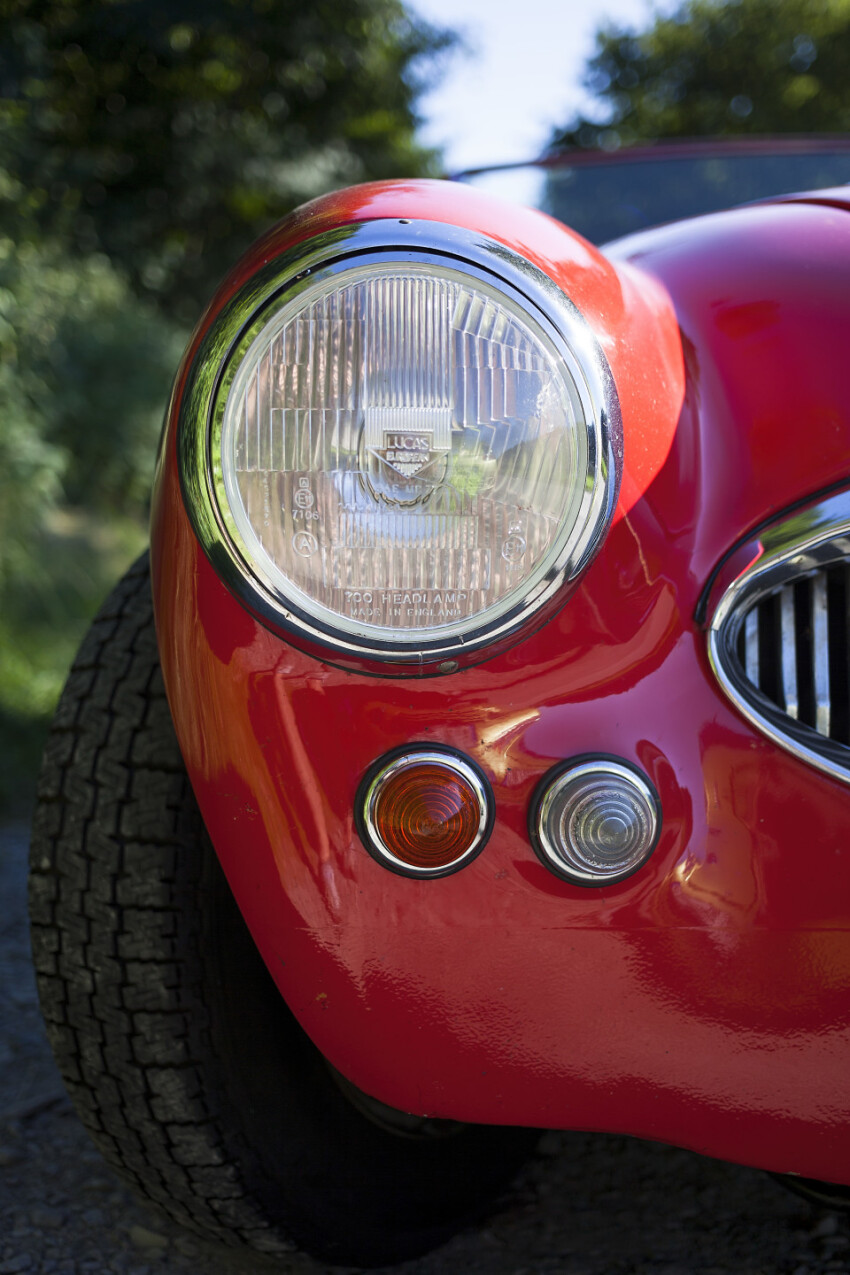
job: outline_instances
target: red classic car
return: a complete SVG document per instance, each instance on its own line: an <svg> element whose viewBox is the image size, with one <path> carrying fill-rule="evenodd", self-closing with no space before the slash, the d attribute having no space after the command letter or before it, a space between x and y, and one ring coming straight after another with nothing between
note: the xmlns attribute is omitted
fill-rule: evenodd
<svg viewBox="0 0 850 1275"><path fill-rule="evenodd" d="M848 145L827 141L557 159L528 170L547 215L454 182L393 182L340 191L301 208L258 243L225 280L195 332L177 377L157 465L150 554L120 584L95 622L68 681L47 751L33 836L31 918L42 1002L55 1053L82 1117L112 1165L173 1217L213 1235L272 1253L299 1247L328 1260L366 1265L407 1257L440 1242L498 1195L545 1127L625 1132L825 1184L850 1184L850 576L850 201ZM634 233L599 250L563 221L601 239L679 215L669 190L693 202L698 168L717 202L776 197ZM750 189L763 158L782 170Z"/></svg>

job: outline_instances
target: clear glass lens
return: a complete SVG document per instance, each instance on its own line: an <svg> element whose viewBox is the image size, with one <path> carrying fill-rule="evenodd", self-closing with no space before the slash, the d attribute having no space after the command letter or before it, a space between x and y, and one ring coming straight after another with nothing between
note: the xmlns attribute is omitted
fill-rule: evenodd
<svg viewBox="0 0 850 1275"><path fill-rule="evenodd" d="M654 847L658 830L658 814L651 789L638 775L614 762L580 764L559 775L544 796L538 812L538 838L545 855L556 869L584 884L601 884L627 876L643 863Z"/></svg>
<svg viewBox="0 0 850 1275"><path fill-rule="evenodd" d="M427 636L458 635L504 613L534 592L580 530L589 474L587 430L578 390L554 344L532 317L498 290L459 271L395 263L351 266L300 292L267 321L245 351L228 394L221 433L221 476L233 522L254 570L283 597L338 630L411 644Z"/></svg>

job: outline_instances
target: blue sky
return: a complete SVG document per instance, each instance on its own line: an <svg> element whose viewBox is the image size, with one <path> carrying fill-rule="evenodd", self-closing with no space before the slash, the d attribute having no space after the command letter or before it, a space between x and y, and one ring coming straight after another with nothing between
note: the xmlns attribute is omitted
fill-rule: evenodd
<svg viewBox="0 0 850 1275"><path fill-rule="evenodd" d="M425 143L443 146L448 170L533 157L541 151L553 126L569 119L575 110L590 103L581 88L582 67L593 50L594 30L607 19L638 28L647 24L654 7L646 0L512 0L409 0L410 7L435 24L461 29L471 54L455 53L440 84L422 99L421 110L426 122L422 135Z"/></svg>

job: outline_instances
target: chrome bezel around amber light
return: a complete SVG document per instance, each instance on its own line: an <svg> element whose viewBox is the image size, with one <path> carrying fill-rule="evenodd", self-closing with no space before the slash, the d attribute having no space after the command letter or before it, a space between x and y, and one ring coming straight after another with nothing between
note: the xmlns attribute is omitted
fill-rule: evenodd
<svg viewBox="0 0 850 1275"><path fill-rule="evenodd" d="M470 759L447 746L413 743L387 753L369 768L360 785L355 802L355 823L365 849L382 866L397 874L417 879L434 879L451 875L466 866L480 854L489 839L495 819L495 806L492 790L484 775ZM478 803L480 812L477 833L471 845L451 863L431 868L412 865L397 857L386 844L376 823L375 812L379 798L387 783L400 772L424 763L430 763L443 767L447 773L457 775L470 786Z"/></svg>
<svg viewBox="0 0 850 1275"><path fill-rule="evenodd" d="M479 234L440 223L382 220L348 226L316 237L281 254L260 269L225 304L200 343L188 371L178 419L178 452L184 503L201 546L230 591L263 623L323 658L376 662L376 671L419 672L426 666L436 672L453 671L484 648L521 635L540 614L556 605L562 590L586 568L610 523L619 486L622 433L618 400L607 362L586 321L547 275L510 249ZM227 396L242 359L259 332L284 305L333 274L361 265L390 262L439 266L488 284L533 318L557 350L581 405L588 474L576 521L547 571L508 610L472 619L468 629L447 635L435 630L402 630L388 638L343 630L279 588L247 550L228 505L219 446Z"/></svg>

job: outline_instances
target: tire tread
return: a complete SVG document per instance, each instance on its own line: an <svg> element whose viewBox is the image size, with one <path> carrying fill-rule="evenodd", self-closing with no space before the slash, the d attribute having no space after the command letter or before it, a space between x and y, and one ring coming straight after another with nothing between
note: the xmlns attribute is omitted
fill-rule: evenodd
<svg viewBox="0 0 850 1275"><path fill-rule="evenodd" d="M83 643L58 706L45 753L31 840L30 907L33 949L41 1004L54 1054L80 1116L103 1155L129 1184L177 1222L228 1244L243 1244L267 1253L291 1252L295 1245L269 1219L244 1182L213 1096L207 1091L209 1021L197 927L176 924L203 886L202 826L173 731L158 662L146 555L137 562L108 598Z"/></svg>

